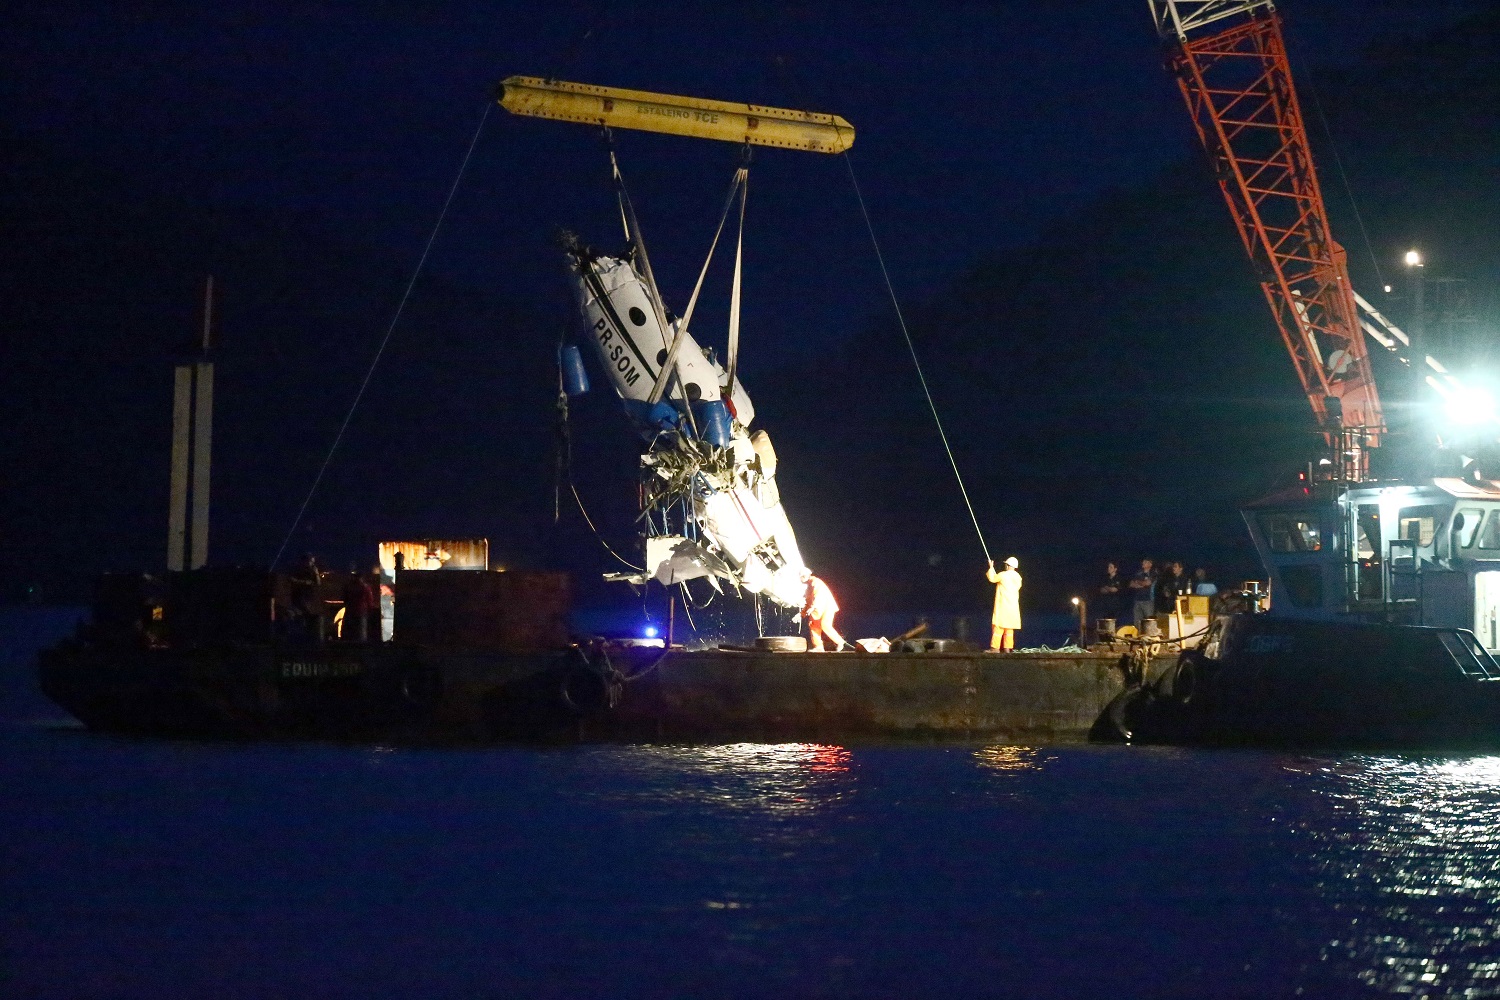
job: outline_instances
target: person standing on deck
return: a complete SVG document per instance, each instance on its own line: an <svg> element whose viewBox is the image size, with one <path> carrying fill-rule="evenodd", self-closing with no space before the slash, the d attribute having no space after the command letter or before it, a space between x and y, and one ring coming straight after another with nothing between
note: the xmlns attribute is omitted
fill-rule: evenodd
<svg viewBox="0 0 1500 1000"><path fill-rule="evenodd" d="M1018 560L1014 555L1005 560L1005 571L996 572L992 559L988 564L987 579L997 585L992 620L992 636L990 651L1009 651L1013 649L1015 633L1022 626L1019 608L1019 595L1022 585L1022 578L1018 571Z"/></svg>
<svg viewBox="0 0 1500 1000"><path fill-rule="evenodd" d="M833 641L835 652L847 644L832 625L839 606L827 584L804 567L800 577L806 588L802 615L807 622L810 636L809 641L810 651L824 652L823 637L825 633Z"/></svg>
<svg viewBox="0 0 1500 1000"><path fill-rule="evenodd" d="M368 620L367 627L368 637L373 641L384 641L383 628L383 610L386 600L384 595L389 592L382 566L377 562L372 568L367 579L372 595L371 607L367 616Z"/></svg>
<svg viewBox="0 0 1500 1000"><path fill-rule="evenodd" d="M1155 614L1155 599L1154 595L1157 579L1152 559L1142 559L1140 569L1131 579L1128 585L1133 596L1133 611L1134 623L1137 629L1142 628L1145 620Z"/></svg>
<svg viewBox="0 0 1500 1000"><path fill-rule="evenodd" d="M1132 600L1126 579L1119 574L1116 562L1110 561L1107 565L1105 577L1098 589L1097 607L1099 615L1116 619L1119 624L1124 624L1129 613Z"/></svg>
<svg viewBox="0 0 1500 1000"><path fill-rule="evenodd" d="M359 574L355 565L351 564L342 592L344 613L341 637L347 641L368 642L368 628L371 609L376 605L375 596L368 582Z"/></svg>
<svg viewBox="0 0 1500 1000"><path fill-rule="evenodd" d="M301 621L307 638L316 643L321 643L325 636L325 620L326 608L322 595L323 573L312 553L306 553L301 567L289 578L292 611Z"/></svg>
<svg viewBox="0 0 1500 1000"><path fill-rule="evenodd" d="M1155 615L1169 615L1175 611L1177 597L1182 579L1181 563L1177 561L1166 562L1166 567L1158 576L1155 591Z"/></svg>

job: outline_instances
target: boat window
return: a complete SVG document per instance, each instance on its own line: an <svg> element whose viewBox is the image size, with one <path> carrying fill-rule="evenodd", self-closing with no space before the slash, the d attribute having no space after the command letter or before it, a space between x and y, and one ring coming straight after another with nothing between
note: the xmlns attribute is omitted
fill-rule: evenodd
<svg viewBox="0 0 1500 1000"><path fill-rule="evenodd" d="M1315 609L1321 607L1323 602L1322 583L1322 567L1316 564L1310 565L1280 566L1280 574L1284 588L1285 595L1293 606L1300 609Z"/></svg>
<svg viewBox="0 0 1500 1000"><path fill-rule="evenodd" d="M1378 504L1366 504L1358 506L1357 523L1357 558L1362 559L1376 559L1380 550L1381 536Z"/></svg>
<svg viewBox="0 0 1500 1000"><path fill-rule="evenodd" d="M1357 567L1357 580L1356 599L1360 601L1378 601L1383 599L1383 584L1381 562L1379 553L1381 538L1378 504L1362 504L1357 507L1355 552Z"/></svg>
<svg viewBox="0 0 1500 1000"><path fill-rule="evenodd" d="M1488 550L1500 550L1500 510L1494 510L1489 514L1487 522L1478 539L1478 548Z"/></svg>
<svg viewBox="0 0 1500 1000"><path fill-rule="evenodd" d="M1429 505L1401 509L1398 516L1399 538L1416 541L1419 547L1425 548L1431 546L1436 533L1436 528L1445 513L1445 507Z"/></svg>
<svg viewBox="0 0 1500 1000"><path fill-rule="evenodd" d="M1472 546L1484 517L1484 511L1480 508L1466 508L1456 513L1453 525L1453 531L1456 547L1468 548Z"/></svg>
<svg viewBox="0 0 1500 1000"><path fill-rule="evenodd" d="M1321 550L1321 534L1317 523L1301 516L1281 513L1268 513L1260 515L1261 528L1272 552L1312 552Z"/></svg>

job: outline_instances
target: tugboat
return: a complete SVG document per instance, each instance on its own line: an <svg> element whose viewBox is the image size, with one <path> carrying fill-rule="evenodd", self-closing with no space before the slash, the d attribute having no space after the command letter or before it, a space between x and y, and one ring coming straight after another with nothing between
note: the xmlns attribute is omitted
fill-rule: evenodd
<svg viewBox="0 0 1500 1000"><path fill-rule="evenodd" d="M1387 745L1500 745L1500 624L1500 481L1454 477L1415 482L1311 483L1278 492L1244 508L1243 516L1270 579L1271 606L1262 612L1257 601L1231 599L1227 612L1216 617L1202 641L1155 679L1117 695L1094 726L1093 739L1157 743L1321 743Z"/></svg>
<svg viewBox="0 0 1500 1000"><path fill-rule="evenodd" d="M1160 675L1115 697L1092 729L1096 740L1175 743L1320 743L1398 745L1500 744L1500 584L1500 481L1496 481L1495 402L1476 386L1464 384L1423 349L1422 258L1414 250L1405 259L1415 298L1413 337L1393 324L1352 288L1342 247L1332 240L1275 8L1264 0L1205 5L1177 0L1153 0L1151 7L1166 54L1328 447L1294 484L1243 508L1242 514L1270 581L1270 600L1232 600L1201 640ZM1448 435L1428 475L1392 475L1389 448L1377 451L1386 430L1364 334L1391 351L1420 392L1437 391L1461 432Z"/></svg>

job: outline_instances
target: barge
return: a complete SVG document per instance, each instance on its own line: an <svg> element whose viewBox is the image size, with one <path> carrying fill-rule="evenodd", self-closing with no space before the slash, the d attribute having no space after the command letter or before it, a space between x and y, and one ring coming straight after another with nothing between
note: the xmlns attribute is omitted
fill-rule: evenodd
<svg viewBox="0 0 1500 1000"><path fill-rule="evenodd" d="M396 627L391 642L316 641L276 618L278 577L251 571L199 570L169 576L165 601L133 601L130 581L115 579L82 634L41 653L39 665L43 693L95 731L154 737L205 739L312 739L400 745L478 745L509 740L751 741L846 742L853 740L1080 742L1143 656L1106 644L1087 652L984 653L949 642L903 643L904 652L807 653L714 648L695 651L598 639L574 643L566 632L568 580L562 573L408 570L397 575Z"/></svg>

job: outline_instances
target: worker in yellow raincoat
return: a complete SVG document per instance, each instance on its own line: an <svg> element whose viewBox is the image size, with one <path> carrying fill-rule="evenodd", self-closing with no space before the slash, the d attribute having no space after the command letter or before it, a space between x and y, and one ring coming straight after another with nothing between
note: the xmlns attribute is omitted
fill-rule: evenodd
<svg viewBox="0 0 1500 1000"><path fill-rule="evenodd" d="M1008 651L1014 648L1014 633L1022 626L1019 605L1019 595L1023 581L1017 570L1019 564L1017 557L1011 556L1004 561L1006 569L1002 572L996 572L992 559L988 564L987 579L997 585L992 620L992 636L990 651Z"/></svg>
<svg viewBox="0 0 1500 1000"><path fill-rule="evenodd" d="M834 618L839 606L828 586L804 566L800 578L806 586L806 590L802 615L806 619L809 630L809 647L811 651L824 651L823 635L827 635L833 642L835 651L845 646L845 641L833 626Z"/></svg>

